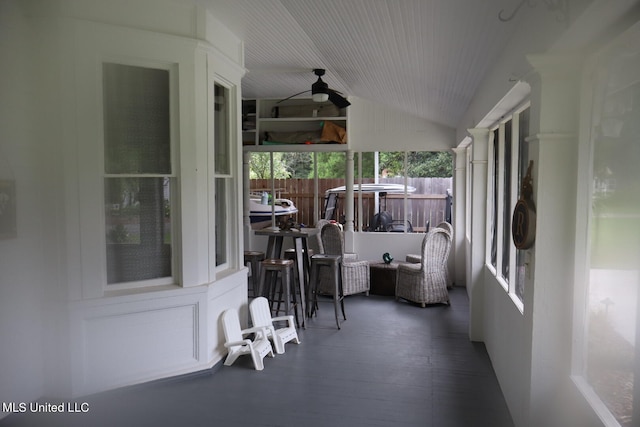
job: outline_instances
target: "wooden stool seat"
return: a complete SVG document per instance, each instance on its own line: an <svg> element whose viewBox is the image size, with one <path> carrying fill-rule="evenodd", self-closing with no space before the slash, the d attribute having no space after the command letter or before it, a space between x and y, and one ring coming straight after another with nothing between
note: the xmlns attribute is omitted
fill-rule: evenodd
<svg viewBox="0 0 640 427"><path fill-rule="evenodd" d="M265 253L260 251L253 251L249 250L244 252L244 263L245 265L249 264L250 279L249 281L250 289L249 296L254 297L258 296L257 293L260 271L260 262L265 259Z"/></svg>
<svg viewBox="0 0 640 427"><path fill-rule="evenodd" d="M276 316L279 315L281 302L284 302L284 312L288 315L291 310L291 304L293 304L296 325L299 325L298 312L298 306L296 298L296 294L293 284L293 269L295 262L289 259L265 259L259 263L261 267L260 280L258 291L258 296L263 296L270 301L272 309L275 303L277 303L275 311ZM276 288L278 284L278 272L280 275L280 289L278 293ZM276 293L278 296L276 300Z"/></svg>
<svg viewBox="0 0 640 427"><path fill-rule="evenodd" d="M296 251L294 248L290 248L285 250L285 258L288 259L294 259L295 261L296 255ZM313 249L309 249L309 256L310 256L314 255L314 251ZM304 254L304 249L303 252Z"/></svg>
<svg viewBox="0 0 640 427"><path fill-rule="evenodd" d="M292 266L294 265L294 261L290 259L266 259L261 262L262 266L278 267L285 266Z"/></svg>

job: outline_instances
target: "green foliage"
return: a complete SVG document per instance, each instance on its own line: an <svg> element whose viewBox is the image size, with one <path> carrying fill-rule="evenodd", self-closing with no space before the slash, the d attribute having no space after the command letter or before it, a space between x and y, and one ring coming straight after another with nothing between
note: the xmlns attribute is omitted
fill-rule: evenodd
<svg viewBox="0 0 640 427"><path fill-rule="evenodd" d="M303 179L313 177L313 154L309 152L289 152L287 153L283 153L282 158L285 167L290 174L290 178L301 178Z"/></svg>
<svg viewBox="0 0 640 427"><path fill-rule="evenodd" d="M270 153L255 152L251 154L249 165L250 167L250 179L267 179L271 178L271 174ZM283 153L277 152L273 152L274 166L274 179L285 179L290 177L290 173L283 161Z"/></svg>
<svg viewBox="0 0 640 427"><path fill-rule="evenodd" d="M407 152L407 177L451 177L453 173L453 159L450 152L428 152ZM313 178L313 154L306 152L295 152L283 153L275 152L274 157L274 178ZM318 152L317 157L318 178L346 178L346 154L342 152ZM405 175L404 166L405 152L380 152L378 157L379 161L379 173L390 177L401 176ZM269 153L252 153L250 161L250 179L270 179L270 158ZM373 152L355 153L356 176L360 156L362 159L362 178L371 178L375 177L375 156Z"/></svg>
<svg viewBox="0 0 640 427"><path fill-rule="evenodd" d="M375 152L366 152L364 153L357 153L354 159L355 161L356 169L355 173L357 176L358 170L358 163L362 158L362 178L375 178Z"/></svg>
<svg viewBox="0 0 640 427"><path fill-rule="evenodd" d="M406 176L411 177L451 177L453 173L453 159L451 153L447 152L414 152L407 152L407 167ZM380 152L379 157L379 170L381 175L386 171L387 176L405 176L404 165L405 152Z"/></svg>
<svg viewBox="0 0 640 427"><path fill-rule="evenodd" d="M129 234L123 224L118 224L112 228L108 231L107 236L108 242L113 243L126 243L129 237Z"/></svg>
<svg viewBox="0 0 640 427"><path fill-rule="evenodd" d="M451 152L408 152L408 176L413 177L453 177L453 158Z"/></svg>
<svg viewBox="0 0 640 427"><path fill-rule="evenodd" d="M321 152L317 153L318 171L318 178L346 178L346 154L343 152Z"/></svg>
<svg viewBox="0 0 640 427"><path fill-rule="evenodd" d="M404 175L404 152L379 152L379 173L383 176L395 177Z"/></svg>

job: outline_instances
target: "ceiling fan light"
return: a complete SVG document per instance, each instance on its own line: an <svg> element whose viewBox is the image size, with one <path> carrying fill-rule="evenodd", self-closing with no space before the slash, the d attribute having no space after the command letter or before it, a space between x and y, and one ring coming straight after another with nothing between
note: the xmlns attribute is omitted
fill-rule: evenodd
<svg viewBox="0 0 640 427"><path fill-rule="evenodd" d="M314 93L312 96L312 100L315 102L325 102L328 100L329 96L327 93L322 93L318 92L320 93Z"/></svg>

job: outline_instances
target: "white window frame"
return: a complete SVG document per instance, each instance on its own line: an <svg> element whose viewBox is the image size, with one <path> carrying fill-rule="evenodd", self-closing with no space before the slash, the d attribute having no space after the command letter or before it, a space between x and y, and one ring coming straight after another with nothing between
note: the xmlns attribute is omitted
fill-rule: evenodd
<svg viewBox="0 0 640 427"><path fill-rule="evenodd" d="M493 232L493 213L494 200L499 194L498 190L494 187L494 183L496 171L495 162L495 144L494 140L496 127L489 128L489 134L487 152L487 180L486 184L487 190L486 223L485 259L485 263L492 275L497 276L497 271L498 261L496 256L496 267L493 266L491 255ZM499 251L499 243L498 234L496 230L496 251ZM495 215L499 214L496 207ZM499 221L496 225L497 229L499 226Z"/></svg>
<svg viewBox="0 0 640 427"><path fill-rule="evenodd" d="M640 34L640 24L635 24L625 33L596 53L587 61L581 87L581 99L579 135L579 141L588 141L578 145L578 177L577 182L575 250L573 325L573 338L571 372L571 378L579 392L604 425L608 427L620 427L619 423L600 396L599 396L586 378L588 337L590 272L592 216L594 145L592 122L594 104L598 96L596 87L598 75L616 52L637 46L637 41ZM638 378L634 378L634 389L640 385ZM638 342L636 342L635 356L638 357ZM635 424L639 421L634 419Z"/></svg>
<svg viewBox="0 0 640 427"><path fill-rule="evenodd" d="M105 172L103 167L102 179L103 183L101 197L102 203L104 207L104 184L108 178L169 178L171 190L170 194L171 212L171 276L138 281L108 284L106 279L107 275L106 268L106 225L104 213L104 208L102 209L103 243L104 256L103 277L103 292L159 286L179 284L178 276L179 266L177 250L179 238L179 211L180 207L179 196L179 163L177 159L177 147L179 139L177 105L178 101L177 64L173 64L162 61L154 61L139 59L132 59L128 57L104 57L100 64L109 63L156 69L168 71L169 75L170 153L171 172L167 174L109 174ZM99 152L100 162L104 166L105 158L105 142L103 138ZM102 91L99 96L100 117L104 117ZM104 122L100 128L104 130ZM102 78L102 70L99 74Z"/></svg>
<svg viewBox="0 0 640 427"><path fill-rule="evenodd" d="M186 144L190 150L195 140L193 128L184 124L189 120L188 95L194 86L193 69L194 59L193 50L184 49L192 43L176 37L85 21L76 21L72 33L74 60L69 62L69 75L74 77L68 84L76 90L67 101L76 108L67 121L68 128L76 131L66 142L64 156L69 159L65 172L66 205L69 210L66 232L68 251L67 274L69 278L69 298L77 300L163 289L191 285L197 281L193 278L185 279L185 271L194 271L199 261L183 254L184 240L189 240L189 247L194 246L195 226L184 227L185 195L182 191L186 173L189 182L193 181L191 169L179 168ZM153 281L107 285L104 198L104 183L102 65L106 62L170 70L170 99L172 172L174 176L172 223L172 280L162 283Z"/></svg>
<svg viewBox="0 0 640 427"><path fill-rule="evenodd" d="M407 173L408 159L409 153L414 152L436 152L444 150L421 150L414 149L410 150L386 150L364 151L357 151L359 160L357 170L354 178L354 195L357 196L358 210L358 218L354 218L355 223L354 230L357 232L369 233L370 231L363 230L364 220L363 215L363 208L362 193L359 189L357 184L362 182L362 158L363 154L373 152L375 157L375 170L379 170L379 153L384 152L399 152L403 153L403 184L405 187L405 191L403 194L403 217L402 219L405 225L411 219L408 217L409 207L409 201L410 197L406 190L409 178ZM452 179L455 172L455 156L452 155ZM379 200L376 196L376 206L375 210L377 213ZM408 227L406 227L400 234L406 234ZM375 176L375 181L377 184L379 176ZM438 224L430 224L430 227L434 227Z"/></svg>
<svg viewBox="0 0 640 427"><path fill-rule="evenodd" d="M465 231L467 243L471 241L471 228L472 210L471 206L472 200L473 178L473 144L470 144L466 149L466 154L465 152L466 160L465 159L466 165L465 171L466 173L466 189L465 194L466 200L465 207L466 205L465 220Z"/></svg>
<svg viewBox="0 0 640 427"><path fill-rule="evenodd" d="M487 199L486 224L486 250L485 265L511 299L522 314L524 310L524 304L516 294L516 249L510 238L509 251L509 275L505 278L502 274L502 266L504 233L511 233L511 229L505 229L503 218L504 209L512 213L517 202L517 194L520 183L518 182L520 125L519 121L520 115L523 111L530 107L530 101L526 100L501 118L501 120L489 128L490 134L488 148ZM511 136L510 140L511 146L510 206L504 207L504 182L505 124L511 120ZM497 206L496 261L496 268L491 264L492 228L492 207L496 196L498 202ZM498 129L498 171L495 171L493 137ZM497 187L494 192L493 183L496 173L498 174Z"/></svg>
<svg viewBox="0 0 640 427"><path fill-rule="evenodd" d="M232 270L235 263L235 252L234 233L236 220L233 207L237 205L238 196L234 194L233 189L238 178L238 171L236 167L237 157L234 147L238 137L237 131L235 126L238 107L237 86L221 76L214 73L213 78L209 80L208 92L209 96L209 127L210 131L209 140L209 214L210 220L209 253L209 271L210 281L214 281L224 276L226 272ZM227 137L228 173L220 173L216 171L215 159L216 153L215 102L214 95L216 86L220 86L227 91L227 100L228 104L226 122L228 132ZM225 209L226 223L221 227L216 216L216 181L220 179L224 179L226 198ZM216 226L226 231L225 247L226 261L216 266L217 253L218 249L215 230Z"/></svg>

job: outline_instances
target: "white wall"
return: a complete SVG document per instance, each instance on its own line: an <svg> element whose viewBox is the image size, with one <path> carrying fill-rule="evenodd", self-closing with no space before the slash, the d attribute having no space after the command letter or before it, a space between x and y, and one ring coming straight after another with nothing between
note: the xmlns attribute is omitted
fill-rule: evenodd
<svg viewBox="0 0 640 427"><path fill-rule="evenodd" d="M484 341L495 371L500 383L502 391L515 423L518 426L527 425L526 415L528 406L527 401L529 395L531 358L530 353L530 345L527 341L529 335L523 332L526 328L524 317L504 288L486 267L484 271L485 290L484 325L485 337Z"/></svg>
<svg viewBox="0 0 640 427"><path fill-rule="evenodd" d="M425 235L422 233L387 233L365 232L354 233L354 243L355 251L358 255L359 259L378 261L382 261L382 255L387 252L397 261L404 261L407 254L421 254L421 243Z"/></svg>
<svg viewBox="0 0 640 427"><path fill-rule="evenodd" d="M56 279L52 259L57 256L47 251L45 239L53 233L47 227L46 215L49 210L43 184L46 180L46 152L40 148L40 141L32 131L31 120L38 117L37 107L24 93L37 93L39 86L33 86L33 62L30 54L34 48L30 24L23 16L17 1L2 1L0 7L0 94L0 180L11 180L15 182L17 206L17 231L15 237L0 238L0 401L28 401L42 394L44 387L44 329L43 294L48 284ZM0 418L7 414L0 413Z"/></svg>
<svg viewBox="0 0 640 427"><path fill-rule="evenodd" d="M535 427L543 425L600 426L604 425L578 392L571 379L572 371L571 358L573 342L572 330L574 251L575 247L577 155L578 139L577 112L582 104L576 86L583 76L583 60L598 46L631 22L638 20L637 6L632 18L627 14L632 2L594 1L587 10L583 20L573 8L572 23L567 42L558 36L567 28L543 27L545 31L523 32L528 39L517 36L485 80L473 101L458 132L460 141L467 135L466 128L481 123L486 126L500 117L495 115L496 107L515 82L507 83L509 74L519 70L523 73L520 77L531 84L531 120L530 155L534 162L534 186L537 211L537 240L530 254L523 312L519 310L509 294L487 266L484 270L484 290L481 297L483 338L499 382L516 425ZM529 55L545 51L553 45L555 55ZM540 3L538 13L532 13L532 18L542 19L544 10ZM609 16L615 5L617 20ZM603 19L593 19L604 9Z"/></svg>
<svg viewBox="0 0 640 427"><path fill-rule="evenodd" d="M398 146L403 150L438 151L449 150L456 145L454 129L386 107L364 99L355 97L350 99L352 103L348 110L348 126L349 148L355 151L388 151Z"/></svg>
<svg viewBox="0 0 640 427"><path fill-rule="evenodd" d="M74 396L212 367L226 354L219 319L221 311L232 306L245 311L247 273L241 262L242 242L231 244L230 267L225 273L216 272L209 249L212 190L208 183L210 119L207 91L214 77L239 87L242 74L242 43L209 14L191 2L144 0L108 2L97 0L50 0L0 2L0 109L0 178L16 181L18 208L18 236L0 241L0 402L28 402L44 396ZM183 253L182 285L138 290L107 291L98 279L103 274L99 249L101 223L100 202L93 193L101 194L100 164L92 157L99 148L100 134L96 78L100 55L129 55L132 59L139 44L148 43L141 56L165 55L167 61L179 63L180 156L184 189L183 205L182 244L175 248ZM241 227L240 198L234 203L232 227ZM240 143L232 159L240 177ZM86 214L98 205L95 217ZM105 30L115 36L101 38Z"/></svg>
<svg viewBox="0 0 640 427"><path fill-rule="evenodd" d="M456 132L456 139L459 143L466 137L468 128L483 127L488 125L482 122L500 102L503 97L520 81L525 81L532 69L531 65L527 61L523 54L544 52L569 28L566 23L558 21L555 14L551 12L542 4L537 4L534 8L523 7L516 16L518 29L492 68L488 71L458 126ZM578 15L592 0L572 0L570 4L570 20L575 20ZM495 25L506 25L496 20Z"/></svg>

